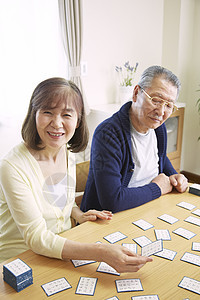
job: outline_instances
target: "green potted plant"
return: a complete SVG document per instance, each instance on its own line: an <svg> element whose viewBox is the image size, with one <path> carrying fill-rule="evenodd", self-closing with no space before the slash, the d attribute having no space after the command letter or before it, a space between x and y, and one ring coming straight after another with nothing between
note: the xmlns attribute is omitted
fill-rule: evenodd
<svg viewBox="0 0 200 300"><path fill-rule="evenodd" d="M123 67L119 66L121 67L116 66L115 69L118 74L119 84L119 102L121 102L121 104L130 100L131 100L133 92L134 78L138 65L138 63L136 63L135 67L130 66L129 61L128 61L123 65Z"/></svg>

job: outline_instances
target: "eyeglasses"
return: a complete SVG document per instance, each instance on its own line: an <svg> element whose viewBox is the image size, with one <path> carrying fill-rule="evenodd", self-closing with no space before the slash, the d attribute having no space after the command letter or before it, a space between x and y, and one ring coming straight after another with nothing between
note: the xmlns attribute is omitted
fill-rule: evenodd
<svg viewBox="0 0 200 300"><path fill-rule="evenodd" d="M172 102L165 100L164 100L160 98L155 96L156 97L151 97L144 89L140 87L142 91L148 98L151 102L153 106L156 106L154 107L159 108L164 105L164 109L169 113L173 113L174 111L178 110L178 107Z"/></svg>

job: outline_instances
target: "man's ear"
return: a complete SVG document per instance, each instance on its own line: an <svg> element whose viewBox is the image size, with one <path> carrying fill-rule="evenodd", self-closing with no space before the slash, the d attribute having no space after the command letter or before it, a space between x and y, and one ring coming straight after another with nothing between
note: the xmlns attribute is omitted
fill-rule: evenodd
<svg viewBox="0 0 200 300"><path fill-rule="evenodd" d="M140 88L139 85L136 85L134 88L133 93L133 97L132 98L133 102L136 102L137 100L137 98L139 91Z"/></svg>

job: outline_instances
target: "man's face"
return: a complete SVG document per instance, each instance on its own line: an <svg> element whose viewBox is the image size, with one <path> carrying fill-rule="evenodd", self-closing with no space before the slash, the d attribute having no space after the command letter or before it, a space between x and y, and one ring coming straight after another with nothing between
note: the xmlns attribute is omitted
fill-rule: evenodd
<svg viewBox="0 0 200 300"><path fill-rule="evenodd" d="M132 108L130 111L130 115L132 123L136 130L142 133L146 132L150 129L155 129L161 125L171 114L172 110L168 109L166 105L161 105L155 106L152 102L142 90L138 85L134 88L133 97L133 103ZM177 87L176 87L162 77L156 77L152 82L151 86L144 91L151 97L157 97L163 100L169 101L170 102L175 103L177 95Z"/></svg>

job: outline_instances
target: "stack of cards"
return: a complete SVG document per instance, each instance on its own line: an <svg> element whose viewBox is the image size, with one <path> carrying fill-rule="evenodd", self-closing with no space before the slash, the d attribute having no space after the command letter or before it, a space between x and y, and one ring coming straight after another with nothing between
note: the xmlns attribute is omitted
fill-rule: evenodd
<svg viewBox="0 0 200 300"><path fill-rule="evenodd" d="M21 260L19 259L15 259L15 260L3 266L3 277L4 281L8 283L11 286L18 292L22 290L27 287L33 283L32 270L30 267Z"/></svg>
<svg viewBox="0 0 200 300"><path fill-rule="evenodd" d="M192 184L189 188L189 193L190 193L200 196L200 184Z"/></svg>

